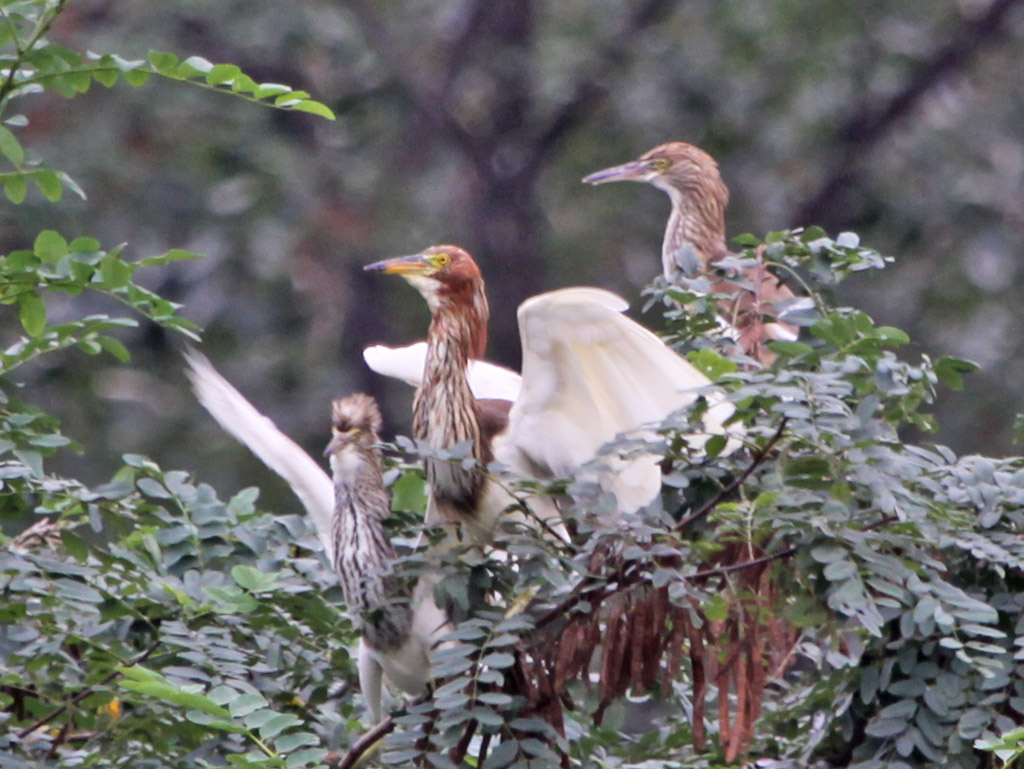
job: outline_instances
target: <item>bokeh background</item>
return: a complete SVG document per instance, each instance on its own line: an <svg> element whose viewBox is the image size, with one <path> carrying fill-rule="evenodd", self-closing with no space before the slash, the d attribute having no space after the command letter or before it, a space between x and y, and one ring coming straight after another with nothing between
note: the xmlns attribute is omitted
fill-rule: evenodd
<svg viewBox="0 0 1024 769"><path fill-rule="evenodd" d="M206 328L202 351L267 414L317 456L326 440L329 399L358 388L383 398L389 429L408 434L411 389L371 375L359 355L366 343L407 343L425 335L427 310L414 291L398 280L362 273L364 263L442 242L458 242L476 255L487 278L492 309L491 359L517 366L516 304L533 293L578 283L619 291L639 308L639 290L657 274L668 198L643 185L582 186L579 177L671 139L694 142L718 158L733 199L727 214L729 235L816 224L833 234L855 229L867 244L898 259L892 269L850 280L840 299L912 334L907 356L950 354L976 360L984 370L968 378L966 393L944 392L937 407L941 441L960 452L1011 453L1013 415L1024 410L1024 6L1022 0L639 0L382 0L242 2L74 0L51 36L70 48L142 57L151 48L238 64L255 79L306 89L337 112L337 121L275 111L188 86L153 79L142 89L99 87L69 102L48 94L21 101L31 120L22 141L81 183L89 198L0 206L0 248L23 248L44 228L97 237L108 248L127 241L126 254L135 259L177 247L209 254L208 258L153 271L150 286L185 306L184 314ZM286 489L228 439L192 399L182 372L181 341L145 324L122 337L134 354L130 366L71 350L24 371L27 397L48 409L89 452L58 457L58 467L92 484L107 480L124 452L149 454L166 468L187 468L226 494L253 483L292 508ZM48 303L52 319L86 310L79 300ZM4 345L20 333L11 307L7 309ZM118 309L91 299L95 313Z"/></svg>

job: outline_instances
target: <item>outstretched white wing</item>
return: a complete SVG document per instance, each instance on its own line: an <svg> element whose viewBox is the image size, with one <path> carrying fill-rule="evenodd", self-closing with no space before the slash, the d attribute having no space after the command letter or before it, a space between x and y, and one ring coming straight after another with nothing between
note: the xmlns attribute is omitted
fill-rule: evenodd
<svg viewBox="0 0 1024 769"><path fill-rule="evenodd" d="M596 457L601 447L617 435L663 420L668 414L695 401L711 383L707 377L662 342L656 335L621 314L629 306L622 298L601 289L570 288L535 296L520 305L518 316L523 352L522 390L512 408L508 429L495 451L495 457L518 472L534 473L540 470L563 476ZM615 493L621 510L631 510L650 502L660 491L660 474L655 456L608 462L609 470L599 478L604 488ZM691 444L700 448L711 434L726 432L721 424L732 414L732 405L720 400L705 416L706 434L691 437Z"/></svg>
<svg viewBox="0 0 1024 769"><path fill-rule="evenodd" d="M389 347L382 345L374 345L364 349L363 357L370 369L379 374L402 380L416 388L422 380L427 346L425 342L419 342L405 347ZM493 399L515 401L519 394L521 379L519 375L509 369L483 361L473 360L469 365L467 373L471 390L477 399Z"/></svg>
<svg viewBox="0 0 1024 769"><path fill-rule="evenodd" d="M199 401L225 430L247 447L269 467L286 481L300 500L311 518L330 561L334 560L331 527L334 505L334 484L329 476L299 445L282 433L270 419L263 415L215 369L207 358L193 349L184 354L189 367L186 371Z"/></svg>

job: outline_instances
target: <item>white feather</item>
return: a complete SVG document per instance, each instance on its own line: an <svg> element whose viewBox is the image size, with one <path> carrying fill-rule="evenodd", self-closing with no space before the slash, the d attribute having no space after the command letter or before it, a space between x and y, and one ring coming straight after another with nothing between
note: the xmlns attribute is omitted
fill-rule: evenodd
<svg viewBox="0 0 1024 769"><path fill-rule="evenodd" d="M667 415L694 402L701 393L716 401L705 418L706 434L691 436L691 445L698 450L711 435L725 432L723 422L732 414L732 406L709 390L711 381L649 331L620 313L628 306L619 296L594 288L568 288L533 297L519 306L518 317L523 350L523 390L511 410L508 428L495 449L495 457L521 473L540 466L557 475L566 475L598 455L600 448L620 434L661 422ZM632 459L607 459L608 470L598 478L604 488L616 494L621 511L632 510L649 502L660 492L660 474L655 456Z"/></svg>
<svg viewBox="0 0 1024 769"><path fill-rule="evenodd" d="M221 426L226 431L247 447L271 469L286 481L303 504L312 521L329 560L334 561L331 528L334 505L334 486L330 477L299 445L282 433L270 419L260 413L246 398L218 373L206 357L195 351L188 351L185 355L189 367L186 371L199 401Z"/></svg>
<svg viewBox="0 0 1024 769"><path fill-rule="evenodd" d="M331 524L335 502L334 482L301 447L285 435L219 374L206 357L195 351L188 351L185 356L189 367L186 371L200 402L224 429L246 446L288 483L310 515L329 560L334 562ZM374 650L361 640L358 655L360 686L372 718L377 723L382 716L381 674L407 694L419 695L430 680L429 651L448 630L446 614L433 600L433 581L424 577L417 582L410 600L412 619L409 639L395 652L385 653ZM348 460L343 456L336 460L344 465Z"/></svg>
<svg viewBox="0 0 1024 769"><path fill-rule="evenodd" d="M595 459L603 446L624 432L643 438L642 426L659 423L672 412L691 404L703 393L713 402L705 418L705 434L691 436L690 445L698 451L711 435L729 432L722 425L734 411L730 403L709 390L710 380L651 332L623 315L629 304L621 297L601 289L576 286L531 297L520 305L518 315L523 355L523 375L480 361L471 362L468 373L474 397L513 400L507 430L495 440L494 457L519 475L532 476L539 470L562 476L572 475L582 465ZM661 480L658 457L649 455L627 460L611 456L601 459L606 469L593 478L607 490L616 494L620 510L632 511L648 503L660 492ZM364 359L373 371L417 385L421 382L427 344L423 342L401 348L375 346L364 349ZM485 506L497 516L504 503L495 495L494 504ZM731 439L726 450L734 450L738 443Z"/></svg>
<svg viewBox="0 0 1024 769"><path fill-rule="evenodd" d="M405 347L371 346L364 349L363 356L369 368L379 374L401 380L417 388L422 380L427 347L425 342L419 342ZM467 373L471 390L477 399L493 399L513 401L518 397L521 380L520 376L509 369L483 361L473 360L469 365Z"/></svg>

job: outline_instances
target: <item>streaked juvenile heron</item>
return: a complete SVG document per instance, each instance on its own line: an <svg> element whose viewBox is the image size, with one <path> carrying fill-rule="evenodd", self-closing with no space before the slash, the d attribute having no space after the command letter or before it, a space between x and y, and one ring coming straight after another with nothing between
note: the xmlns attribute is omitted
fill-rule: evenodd
<svg viewBox="0 0 1024 769"><path fill-rule="evenodd" d="M205 357L192 351L186 355L189 376L198 399L220 425L287 481L310 515L328 557L336 569L353 624L361 630L358 658L360 685L371 717L376 724L382 718L382 675L407 694L420 695L430 679L429 651L446 629L447 616L433 601L433 584L429 578L421 578L410 592L401 588L391 574L391 566L396 556L384 525L391 503L382 482L380 450L376 447L381 421L375 400L361 393L334 402L332 409L332 438L325 452L330 458L333 479L297 444L287 437L222 377Z"/></svg>
<svg viewBox="0 0 1024 769"><path fill-rule="evenodd" d="M377 404L369 395L355 394L332 403L332 438L325 451L332 469L335 497L332 533L335 553L334 562L348 607L361 631L358 665L361 689L374 722L380 722L382 674L400 689L415 696L423 692L429 680L429 651L446 626L446 617L432 599L432 580L421 578L408 596L391 572L396 555L384 523L390 511L390 499L382 481L381 453L377 445L382 420Z"/></svg>
<svg viewBox="0 0 1024 769"><path fill-rule="evenodd" d="M569 288L533 297L519 306L518 317L523 353L522 379L505 428L488 442L481 428L482 409L467 378L468 367L485 351L488 309L481 272L470 255L458 246L440 245L411 256L396 257L369 265L365 269L400 275L420 291L431 311L424 365L414 400L414 434L436 449L449 449L468 441L475 466L428 458L426 468L432 496L428 515L435 520L462 524L476 540L486 542L510 501L500 485L489 479L481 467L494 457L519 476L566 476L597 457L601 448L618 435L660 422L669 414L693 403L703 393L713 404L704 417L705 432L689 437L697 449L713 434L721 434L733 407L710 391L710 380L646 329L622 315L628 304L615 295L597 288ZM615 494L621 511L633 510L651 501L660 492L660 470L655 456L626 460L607 459L608 471L598 477L603 487ZM414 365L399 367L403 378L413 379ZM557 510L544 508L543 516L553 519Z"/></svg>
<svg viewBox="0 0 1024 769"><path fill-rule="evenodd" d="M770 364L776 356L763 345L770 340L796 340L800 328L784 320L785 313L811 306L808 299L799 299L761 264L745 268L739 276L724 274L716 265L730 253L726 245L724 212L729 199L729 192L720 175L717 163L710 155L693 145L681 142L671 142L651 149L633 161L599 171L584 177L583 181L593 185L621 181L647 182L668 194L672 207L665 232L662 248L663 276L671 282L680 272L689 277L708 276L712 292L731 295L719 302L719 309L743 350L761 363Z"/></svg>

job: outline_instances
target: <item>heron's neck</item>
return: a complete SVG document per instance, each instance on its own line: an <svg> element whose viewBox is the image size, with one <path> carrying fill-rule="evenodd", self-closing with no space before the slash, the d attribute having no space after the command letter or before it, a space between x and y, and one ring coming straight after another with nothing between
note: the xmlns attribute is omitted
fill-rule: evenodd
<svg viewBox="0 0 1024 769"><path fill-rule="evenodd" d="M413 409L413 426L415 437L426 441L433 449L446 450L469 441L471 446L469 455L485 466L491 458L489 448L483 440L476 405L467 377L467 368L470 358L482 355L486 340L486 299L481 304L441 305L434 314L428 334L428 345L422 382L415 395ZM426 461L427 478L435 501L445 517L458 519L458 514L474 512L486 479L480 469L465 470L457 463L436 459Z"/></svg>
<svg viewBox="0 0 1024 769"><path fill-rule="evenodd" d="M672 209L665 232L662 251L663 273L670 280L680 269L691 274L704 272L708 266L726 254L724 211L727 192L722 184L717 188L706 189L701 185L686 186L667 181L663 184L656 185L670 196Z"/></svg>
<svg viewBox="0 0 1024 769"><path fill-rule="evenodd" d="M406 596L396 595L400 591L389 571L396 556L384 524L389 508L389 498L383 485L379 451L351 445L330 456L335 488L335 508L332 525L335 548L335 566L347 605L355 622L372 648L384 650L400 647L408 636L410 625L410 612Z"/></svg>

